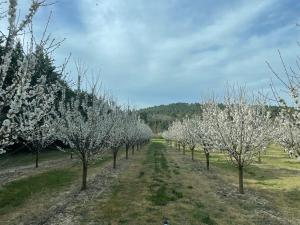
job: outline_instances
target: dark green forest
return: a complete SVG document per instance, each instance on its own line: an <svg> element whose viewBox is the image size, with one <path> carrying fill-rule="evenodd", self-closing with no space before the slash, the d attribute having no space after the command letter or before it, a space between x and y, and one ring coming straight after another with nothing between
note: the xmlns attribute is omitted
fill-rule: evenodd
<svg viewBox="0 0 300 225"><path fill-rule="evenodd" d="M42 49L37 45L34 52L30 53L35 55L37 61L34 69L34 73L30 84L33 88L42 76L46 75L46 85L58 84L66 89L66 101L68 101L77 94L68 84L63 78L61 69L56 67L54 59L43 49ZM20 66L19 61L22 61L25 57L29 57L26 51L22 45L21 42L17 42L13 47L12 57L10 64L8 68L8 74L5 79L3 86L8 86L12 84L13 80L17 78L17 73L19 72ZM28 150L28 146L26 142L19 138L19 141L13 145L7 147L8 152L19 152L24 150ZM0 37L0 63L3 63L3 57L9 50L7 46L5 46L5 39L2 37ZM9 103L3 103L6 105L2 109L0 119L1 124L5 118L6 113L9 109ZM61 97L61 93L59 91L56 96L55 105L57 105ZM54 143L54 145L61 145L61 143Z"/></svg>
<svg viewBox="0 0 300 225"><path fill-rule="evenodd" d="M145 108L138 110L139 115L141 119L145 121L151 128L154 133L159 133L167 129L172 122L176 120L181 120L185 117L191 117L195 115L201 115L201 103L172 103L167 105L162 105ZM273 117L277 116L280 108L276 106L268 106L272 116ZM222 105L219 106L222 108Z"/></svg>
<svg viewBox="0 0 300 225"><path fill-rule="evenodd" d="M166 130L171 123L176 120L180 120L185 117L191 117L191 116L199 114L201 110L201 108L199 103L171 103L173 104L155 106L142 109L139 110L139 114L141 119L145 121L151 128L154 133L159 133L163 131L164 130Z"/></svg>

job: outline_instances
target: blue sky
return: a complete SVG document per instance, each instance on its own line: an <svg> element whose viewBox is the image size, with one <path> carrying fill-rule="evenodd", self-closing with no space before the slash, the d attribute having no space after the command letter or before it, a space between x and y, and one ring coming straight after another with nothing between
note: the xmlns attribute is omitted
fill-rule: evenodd
<svg viewBox="0 0 300 225"><path fill-rule="evenodd" d="M90 69L95 72L100 70L100 76L104 89L108 90L122 103L129 102L135 106L140 107L177 102L199 102L212 92L222 96L226 82L233 83L246 84L250 90L267 90L269 85L272 74L267 67L265 61L268 60L278 72L282 70L277 52L279 48L288 64L293 64L299 50L296 42L299 38L300 27L295 26L300 20L300 1L292 0L185 0L170 0L166 1L158 0L58 0L56 4L40 11L36 19L36 29L42 28L51 9L53 13L53 18L49 29L57 39L67 38L62 46L56 51L54 56L58 64L71 52L74 58L81 58ZM23 0L19 2L22 10L26 9L27 1ZM68 67L73 77L73 60Z"/></svg>

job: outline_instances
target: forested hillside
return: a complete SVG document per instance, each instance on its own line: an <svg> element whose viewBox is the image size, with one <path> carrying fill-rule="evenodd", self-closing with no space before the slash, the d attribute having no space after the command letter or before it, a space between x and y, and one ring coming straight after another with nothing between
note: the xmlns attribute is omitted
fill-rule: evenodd
<svg viewBox="0 0 300 225"><path fill-rule="evenodd" d="M201 108L199 103L171 103L173 104L155 106L139 110L139 114L141 118L142 119L148 124L155 133L158 133L162 131L167 129L170 124L174 121L178 119L180 120L186 116L190 117L192 116L200 113Z"/></svg>
<svg viewBox="0 0 300 225"><path fill-rule="evenodd" d="M201 114L201 103L172 103L167 105L162 105L145 108L138 111L140 118L146 122L151 128L154 133L159 133L167 129L172 122L176 120L181 120L186 117L193 117L194 115ZM270 110L272 117L277 116L279 108L276 106L269 106L268 109ZM222 108L222 104L218 105Z"/></svg>

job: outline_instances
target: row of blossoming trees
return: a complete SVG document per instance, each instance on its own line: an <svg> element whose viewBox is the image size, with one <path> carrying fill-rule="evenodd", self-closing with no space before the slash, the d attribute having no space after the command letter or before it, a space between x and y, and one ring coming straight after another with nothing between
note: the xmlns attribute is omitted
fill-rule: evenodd
<svg viewBox="0 0 300 225"><path fill-rule="evenodd" d="M299 141L300 135L299 118L299 108L292 108L287 106L287 104L281 104L281 113L276 117L272 117L265 98L250 96L247 93L246 88L240 87L231 87L227 92L221 105L214 100L206 101L202 106L199 115L192 118L186 118L181 121L175 121L163 135L166 140L170 142L174 141L178 148L182 147L184 152L187 147L191 150L192 160L194 160L194 151L196 147L203 150L206 157L206 161L207 169L209 169L209 158L211 153L217 150L225 153L229 160L228 161L238 169L239 185L239 192L244 194L243 179L243 171L245 167L253 162L256 157L260 161L261 152L266 150L266 147L272 142L278 142L283 145L285 149L290 154L299 155ZM280 102L285 103L281 98Z"/></svg>
<svg viewBox="0 0 300 225"><path fill-rule="evenodd" d="M35 49L46 52L56 47L51 40L48 45L49 36L44 35L38 44L32 32L32 18L40 7L44 5L44 1L33 1L28 13L23 21L17 24L17 0L8 0L8 12L2 13L0 19L8 19L8 27L6 36L2 31L2 37L5 41L3 45L4 53L0 60L0 154L5 153L7 148L17 142L23 141L36 152L36 167L38 167L39 152L46 148L55 141L59 140L68 146L72 151L78 155L82 163L83 172L82 181L82 189L86 189L88 166L91 160L105 151L112 151L115 169L116 165L117 153L122 146L126 146L126 159L130 148L138 147L148 141L152 135L151 129L141 121L133 110L123 109L110 97L99 92L97 84L92 84L88 90L82 90L81 85L86 69L79 64L77 68L78 88L73 93L72 97L66 97L70 88L62 81L49 83L45 74L41 73L33 83L38 67L38 60ZM13 75L10 70L13 57L13 51L18 40L25 32L30 34L27 51L23 58L18 60Z"/></svg>

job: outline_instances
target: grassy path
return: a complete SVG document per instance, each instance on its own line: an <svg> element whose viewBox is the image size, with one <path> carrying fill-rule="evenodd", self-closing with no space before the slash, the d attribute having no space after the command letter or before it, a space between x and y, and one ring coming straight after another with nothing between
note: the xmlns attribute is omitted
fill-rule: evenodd
<svg viewBox="0 0 300 225"><path fill-rule="evenodd" d="M188 176L191 172L182 167L179 155L173 150L167 149L165 144L160 140L153 140L149 147L138 154L133 162L131 163L126 171L120 175L119 180L113 187L111 192L101 196L84 209L85 218L81 224L131 224L149 224L147 225L161 224L164 217L168 217L171 223L177 225L191 224L216 224L207 212L204 206L194 193L199 191L197 184L193 182L193 177Z"/></svg>
<svg viewBox="0 0 300 225"><path fill-rule="evenodd" d="M211 161L211 171L205 171L205 160L200 152L196 152L196 160L192 162L188 150L185 156L179 151L167 145L163 140L155 139L127 160L121 155L117 170L111 170L111 157L94 163L89 170L89 188L87 192L79 193L81 171L79 166L63 169L68 171L52 170L48 171L42 177L38 175L10 183L14 187L9 187L5 193L0 188L0 199L8 201L5 196L14 196L16 188L28 197L10 201L20 204L9 208L2 208L0 200L0 224L19 224L20 220L28 224L38 224L37 221L45 221L39 224L52 225L56 224L75 225L115 225L119 224L136 225L152 225L162 224L163 217L167 217L172 225L225 225L229 224L256 225L300 225L299 207L300 208L299 182L300 168L299 164L288 162L285 157L273 145L268 155L264 156L262 164L254 164L245 171L246 195L237 194L237 171L226 162L222 155L213 154ZM37 181L42 186L35 186L34 193L29 192L31 185L36 185ZM59 176L62 172L64 176Z"/></svg>
<svg viewBox="0 0 300 225"><path fill-rule="evenodd" d="M39 221L44 219L51 210L54 210L62 205L63 201L75 195L79 192L81 181L81 166L78 160L70 160L69 158L70 163L62 163L56 167L54 162L52 166L39 168L36 172L28 173L16 178L17 180L8 183L0 187L0 224L19 224L23 222L22 224L38 224L33 221ZM90 165L89 172L89 182L105 167L112 167L111 162L112 157L109 155L104 155L103 159L97 160ZM119 158L123 157L122 153Z"/></svg>
<svg viewBox="0 0 300 225"><path fill-rule="evenodd" d="M0 170L0 187L10 182L22 179L31 176L42 174L52 169L58 169L62 168L71 167L77 161L75 160L70 160L69 158L63 157L62 158L56 159L50 159L46 161L40 163L39 168L35 168L32 163L32 165L22 165Z"/></svg>
<svg viewBox="0 0 300 225"><path fill-rule="evenodd" d="M200 199L203 206L217 224L238 224L265 225L280 224L284 225L293 224L300 224L300 217L298 214L300 206L299 203L299 171L300 165L288 159L286 155L276 146L270 146L268 153L263 159L263 163L255 163L246 169L245 173L246 195L241 195L237 193L237 169L231 166L226 160L223 155L216 153L212 155L211 162L212 166L210 171L206 171L205 166L205 156L201 151L197 153L195 162L191 162L191 156L188 154L183 156L181 152L176 150L177 156L173 154L173 158L180 162L182 170L190 171L187 179L183 180L184 183L193 182L198 189L194 193L195 199Z"/></svg>
<svg viewBox="0 0 300 225"><path fill-rule="evenodd" d="M230 177L235 177L235 171L225 170L213 161L212 166L212 170L208 172L205 169L205 164L199 159L192 163L189 155L183 156L181 152L169 147L161 140L153 140L147 149L138 154L125 171L121 174L111 190L101 195L85 207L81 212L83 216L80 224L100 224L107 225L126 224L130 225L139 224L151 225L158 224L162 224L163 217L167 217L172 225L199 225L204 224L213 225L217 224L222 225L232 224L255 225L279 225L298 224L299 221L290 218L283 210L267 197L265 199L265 192L251 187L247 189L247 194L243 195L239 195L234 181Z"/></svg>
<svg viewBox="0 0 300 225"><path fill-rule="evenodd" d="M25 152L27 153L9 154L0 155L0 171L2 171L6 169L12 169L20 167L26 168L29 167L34 168L35 166L35 156L34 152L29 152L31 153ZM70 158L70 154L69 153L56 150L44 150L46 151L41 151L39 155L39 163L41 163L54 160L68 159Z"/></svg>

